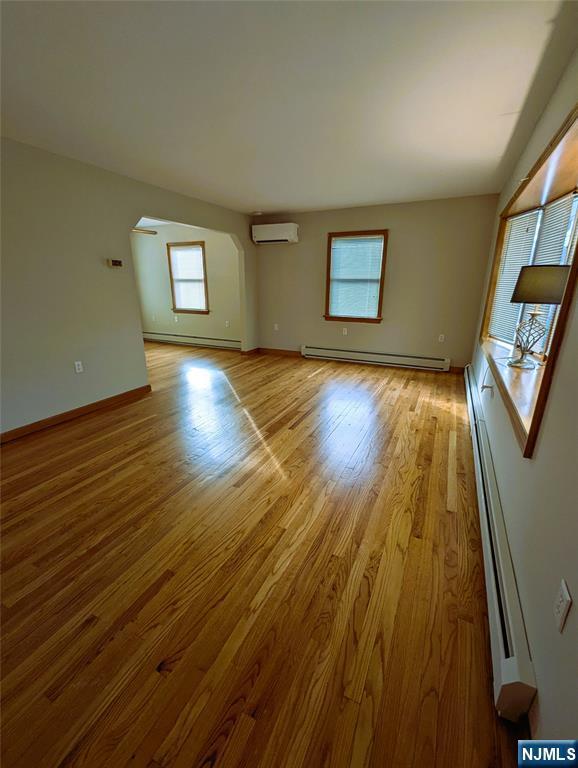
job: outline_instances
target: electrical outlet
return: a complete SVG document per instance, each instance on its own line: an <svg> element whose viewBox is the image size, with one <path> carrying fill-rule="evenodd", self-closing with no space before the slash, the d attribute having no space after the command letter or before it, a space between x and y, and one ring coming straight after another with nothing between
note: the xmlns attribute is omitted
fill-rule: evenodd
<svg viewBox="0 0 578 768"><path fill-rule="evenodd" d="M438 342L442 343L445 342L445 334L440 334L438 337Z"/></svg>
<svg viewBox="0 0 578 768"><path fill-rule="evenodd" d="M152 320L153 322L156 321L156 314L152 314Z"/></svg>
<svg viewBox="0 0 578 768"><path fill-rule="evenodd" d="M274 331L279 331L279 325L278 323L274 323L273 328Z"/></svg>
<svg viewBox="0 0 578 768"><path fill-rule="evenodd" d="M228 328L230 327L230 322L229 320L225 320L225 327Z"/></svg>
<svg viewBox="0 0 578 768"><path fill-rule="evenodd" d="M75 373L79 374L84 372L84 369L82 361L75 361L74 364Z"/></svg>
<svg viewBox="0 0 578 768"><path fill-rule="evenodd" d="M559 633L563 631L564 625L569 611L572 604L572 600L566 581L562 578L560 585L554 604L554 615Z"/></svg>
<svg viewBox="0 0 578 768"><path fill-rule="evenodd" d="M177 323L178 323L178 315L175 314L174 317L174 322Z"/></svg>
<svg viewBox="0 0 578 768"><path fill-rule="evenodd" d="M342 330L342 334L347 337L348 331L347 327L343 327Z"/></svg>

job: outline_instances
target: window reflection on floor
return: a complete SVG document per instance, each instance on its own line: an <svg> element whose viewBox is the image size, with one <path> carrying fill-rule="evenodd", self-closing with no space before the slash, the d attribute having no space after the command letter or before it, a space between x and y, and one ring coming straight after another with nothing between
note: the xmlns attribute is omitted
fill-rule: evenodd
<svg viewBox="0 0 578 768"><path fill-rule="evenodd" d="M186 424L193 429L186 432L187 448L193 451L196 459L201 459L205 464L222 470L239 464L250 449L255 440L259 441L266 453L265 462L259 462L259 469L263 472L275 470L285 477L281 466L247 408L243 406L241 399L226 375L217 368L194 365L188 365L183 372L186 382ZM252 469L248 463L247 470Z"/></svg>
<svg viewBox="0 0 578 768"><path fill-rule="evenodd" d="M227 403L229 392L223 372L215 368L188 364L184 369L185 399L183 410L185 426L184 435L187 445L187 451L208 468L214 469L219 468L225 469L234 465L238 458L238 451L243 435L238 412Z"/></svg>
<svg viewBox="0 0 578 768"><path fill-rule="evenodd" d="M353 386L349 383L337 382L326 383L320 391L322 417L319 424L319 448L320 454L328 469L342 468L344 458L352 453L357 445L360 449L363 443L362 436L375 429L379 408L379 403L375 391L364 386ZM369 471L373 459L377 457L377 444L365 445L365 465ZM352 455L351 463L356 463L356 456Z"/></svg>

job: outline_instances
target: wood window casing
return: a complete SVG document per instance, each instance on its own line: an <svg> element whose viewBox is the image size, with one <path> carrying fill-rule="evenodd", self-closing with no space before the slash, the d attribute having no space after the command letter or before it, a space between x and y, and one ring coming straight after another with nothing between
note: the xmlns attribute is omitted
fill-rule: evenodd
<svg viewBox="0 0 578 768"><path fill-rule="evenodd" d="M189 241L187 242L181 242L167 243L167 252L172 302L172 310L174 313L195 314L209 314L209 307L208 286L206 264L205 241ZM203 269L203 278L205 302L205 309L183 308L177 306L176 296L174 283L175 279L173 274L171 254L171 248L176 247L188 247L196 246L201 248Z"/></svg>
<svg viewBox="0 0 578 768"><path fill-rule="evenodd" d="M388 229L372 230L338 232L328 233L327 248L326 281L326 290L324 319L329 321L369 323L382 323L382 311L385 269L388 235ZM376 237L383 236L383 245L379 283L379 288L376 317L370 317L334 315L330 313L330 302L332 259L332 244L334 239L344 238L365 237Z"/></svg>
<svg viewBox="0 0 578 768"><path fill-rule="evenodd" d="M505 352L504 347L497 344L488 333L503 253L507 222L510 217L544 206L576 190L576 182L578 175L578 108L577 104L531 169L501 213L495 247L493 264L486 299L480 335L480 343L497 386L502 396L517 438L525 458L532 457L546 405L578 278L578 246L574 252L571 267L562 301L559 306L554 326L550 331L551 337L545 362L536 372L507 369L500 362Z"/></svg>

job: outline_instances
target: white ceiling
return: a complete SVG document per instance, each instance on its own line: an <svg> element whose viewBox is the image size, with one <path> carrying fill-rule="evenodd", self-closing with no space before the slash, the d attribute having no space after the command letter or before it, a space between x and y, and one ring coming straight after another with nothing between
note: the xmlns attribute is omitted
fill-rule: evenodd
<svg viewBox="0 0 578 768"><path fill-rule="evenodd" d="M467 195L498 191L578 42L578 3L571 3L577 24L560 23L559 2L156 2L3 2L3 130L7 136L152 183L244 211L291 211Z"/></svg>

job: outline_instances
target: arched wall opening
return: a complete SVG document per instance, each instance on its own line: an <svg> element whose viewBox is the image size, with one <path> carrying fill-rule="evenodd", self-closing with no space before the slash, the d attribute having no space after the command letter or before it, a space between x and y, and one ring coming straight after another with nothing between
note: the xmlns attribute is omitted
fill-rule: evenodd
<svg viewBox="0 0 578 768"><path fill-rule="evenodd" d="M130 233L130 240L143 335L145 340L234 349L240 350L247 347L244 317L246 313L244 283L244 253L239 241L229 233L202 227L149 217L142 217ZM174 288L169 261L169 247L174 251L174 245L183 244L202 244L207 305L204 312L179 311L174 305Z"/></svg>

